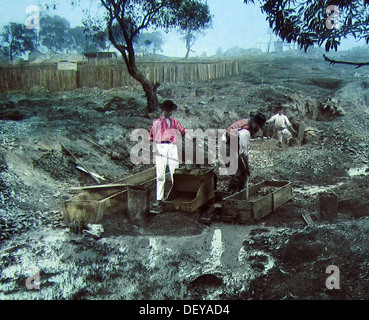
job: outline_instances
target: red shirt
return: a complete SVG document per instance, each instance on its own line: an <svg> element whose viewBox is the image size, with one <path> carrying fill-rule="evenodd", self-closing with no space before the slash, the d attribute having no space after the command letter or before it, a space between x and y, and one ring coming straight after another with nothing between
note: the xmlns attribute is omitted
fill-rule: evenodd
<svg viewBox="0 0 369 320"><path fill-rule="evenodd" d="M179 135L183 136L185 134L185 130L179 121L171 117L170 118L170 127L169 127L165 117L161 115L161 117L154 121L149 134L150 141L161 143L159 142L169 142L176 143Z"/></svg>
<svg viewBox="0 0 369 320"><path fill-rule="evenodd" d="M249 130L250 128L251 123L250 119L240 119L228 127L226 131L229 135L230 134L230 130L236 130L238 131L244 129Z"/></svg>

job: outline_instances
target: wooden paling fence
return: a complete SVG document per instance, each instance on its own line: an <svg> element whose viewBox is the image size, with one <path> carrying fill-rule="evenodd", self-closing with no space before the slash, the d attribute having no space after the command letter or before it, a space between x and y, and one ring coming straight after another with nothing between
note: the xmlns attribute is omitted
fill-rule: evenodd
<svg viewBox="0 0 369 320"><path fill-rule="evenodd" d="M104 89L126 86L137 86L140 84L128 74L125 64L121 62L118 63L90 65L84 61L77 64L76 70L60 70L57 63L37 64L32 65L8 66L0 67L0 92L3 93L21 90L26 90L36 86L40 86L52 91L69 91L77 88L88 87L96 87ZM137 67L150 81L162 83L169 82L179 83L189 81L204 81L241 74L247 71L250 61L244 60L232 60L234 61L200 62L138 62Z"/></svg>

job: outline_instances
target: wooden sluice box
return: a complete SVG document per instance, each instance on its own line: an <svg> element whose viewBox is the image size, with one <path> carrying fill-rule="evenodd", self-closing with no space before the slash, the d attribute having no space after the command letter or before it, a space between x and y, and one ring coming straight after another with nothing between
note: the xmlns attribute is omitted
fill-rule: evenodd
<svg viewBox="0 0 369 320"><path fill-rule="evenodd" d="M227 222L233 222L239 219L239 223L256 222L274 211L285 203L292 199L292 186L290 182L286 181L263 181L248 188L248 198L246 201L246 189L244 189L239 192L224 198L223 200L221 216L222 221Z"/></svg>
<svg viewBox="0 0 369 320"><path fill-rule="evenodd" d="M215 183L214 168L203 168L183 169L181 168L176 170L173 176L174 181L167 197L163 202L163 209L169 211L195 212L212 199L215 197Z"/></svg>
<svg viewBox="0 0 369 320"><path fill-rule="evenodd" d="M85 225L89 223L94 224L100 221L104 216L116 213L122 212L122 214L126 213L128 208L128 198L129 188L140 186L145 187L150 191L149 194L150 199L145 199L149 201L156 195L151 190L155 190L156 176L155 168L151 168L127 177L114 183L109 184L70 188L71 190L79 193L74 197L64 202L63 207L64 220L68 225L75 222Z"/></svg>

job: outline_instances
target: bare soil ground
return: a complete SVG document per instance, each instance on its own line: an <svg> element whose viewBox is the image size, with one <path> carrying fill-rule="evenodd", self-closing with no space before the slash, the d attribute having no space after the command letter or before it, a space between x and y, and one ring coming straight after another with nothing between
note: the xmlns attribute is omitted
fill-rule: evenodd
<svg viewBox="0 0 369 320"><path fill-rule="evenodd" d="M174 116L187 128L223 129L240 118L247 117L251 110L260 110L270 117L278 105L283 105L296 131L304 134L299 141L295 135L294 145L278 148L276 139L254 138L250 156L251 184L266 180L289 180L293 187L293 199L258 222L240 225L225 223L216 217L210 224L200 223L200 213L168 212L152 216L146 225L136 227L125 215L119 214L103 218L104 232L100 240L73 234L63 222L62 203L73 196L70 187L96 184L94 177L76 168L80 162L105 179L101 183L114 182L151 165L133 166L128 154L135 143L130 140L130 133L137 128L150 129L152 122L160 113L146 115L144 97L140 88L119 88L108 90L85 88L69 92L47 92L43 87L1 96L0 108L0 198L0 253L1 257L0 298L8 300L27 299L270 299L346 299L369 299L369 210L369 182L368 177L369 155L369 92L369 73L367 69L355 70L349 66L330 66L320 58L297 56L277 57L272 55L251 57L248 73L239 76L200 83L162 84L158 91L161 100L172 98L180 107ZM338 197L338 217L333 221L318 221L317 216L317 195L324 190L334 191ZM336 265L340 271L340 289L329 290L326 286L326 267ZM26 288L26 279L35 274L39 270L40 290ZM218 190L226 190L230 177L218 176ZM313 224L307 224L302 214L311 217Z"/></svg>

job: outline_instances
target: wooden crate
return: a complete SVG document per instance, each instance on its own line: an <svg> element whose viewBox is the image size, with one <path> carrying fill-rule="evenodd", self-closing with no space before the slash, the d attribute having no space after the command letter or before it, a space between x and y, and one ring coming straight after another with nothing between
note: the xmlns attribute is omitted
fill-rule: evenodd
<svg viewBox="0 0 369 320"><path fill-rule="evenodd" d="M129 186L137 186L139 185L148 187L151 191L149 196L154 199L155 195L156 172L154 167L137 173L127 177L115 183L100 185L95 185L71 188L71 191L79 193L74 197L65 201L63 204L63 212L65 223L68 225L76 221L86 225L89 223L98 223L104 216L120 212L126 214L128 207L127 203L128 199L128 190Z"/></svg>
<svg viewBox="0 0 369 320"><path fill-rule="evenodd" d="M288 201L292 199L292 187L289 181L263 181L250 187L248 190L249 197L246 201L246 189L225 198L223 200L221 216L222 221L227 222L235 222L238 218L240 223L253 222L258 221L266 216ZM271 190L262 193L263 189L269 189Z"/></svg>
<svg viewBox="0 0 369 320"><path fill-rule="evenodd" d="M177 169L174 174L173 180L173 184L167 197L163 203L163 209L169 211L173 210L187 212L195 212L209 201L215 197L214 182L214 168L196 168L191 170L181 169Z"/></svg>
<svg viewBox="0 0 369 320"><path fill-rule="evenodd" d="M98 222L106 215L112 214L125 211L127 207L127 190L122 190L118 192L112 191L109 196L101 198L98 197L99 193L94 194L84 193L79 194L78 196L72 199L65 201L63 205L64 218L66 223L69 224L75 221L79 221L86 225L89 223L94 224Z"/></svg>

